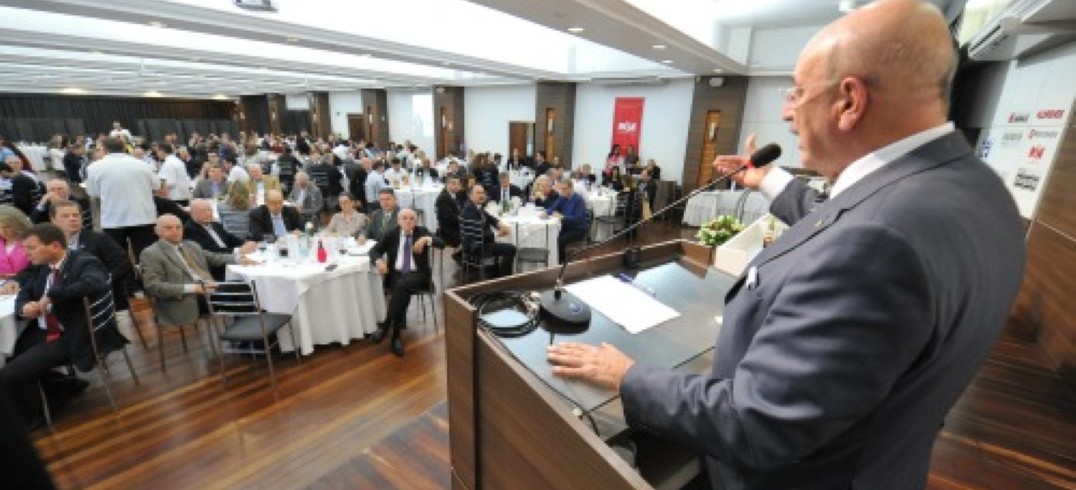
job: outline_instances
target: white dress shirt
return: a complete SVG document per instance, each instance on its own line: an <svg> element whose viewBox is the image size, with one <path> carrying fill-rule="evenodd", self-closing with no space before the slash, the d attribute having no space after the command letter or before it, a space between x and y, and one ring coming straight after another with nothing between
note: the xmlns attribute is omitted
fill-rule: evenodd
<svg viewBox="0 0 1076 490"><path fill-rule="evenodd" d="M404 176L408 175L406 171L402 169L398 171L392 168L388 168L390 169L385 170L383 176L389 183L390 185L394 185L398 182L402 182Z"/></svg>
<svg viewBox="0 0 1076 490"><path fill-rule="evenodd" d="M161 166L158 176L164 183L168 189L168 198L174 201L188 201L192 198L191 186L191 182L184 163L179 158L174 155L168 155Z"/></svg>
<svg viewBox="0 0 1076 490"><path fill-rule="evenodd" d="M112 153L89 166L87 170L86 190L88 194L101 200L101 227L105 229L156 224L157 215L152 195L159 186L158 179L146 164L135 158L123 153Z"/></svg>
<svg viewBox="0 0 1076 490"><path fill-rule="evenodd" d="M904 138L865 155L852 163L842 171L833 184L829 194L830 200L870 174L917 148L948 134L955 130L955 126L951 121ZM780 167L774 167L767 174L760 183L760 190L767 199L772 200L780 194L795 177Z"/></svg>
<svg viewBox="0 0 1076 490"><path fill-rule="evenodd" d="M237 182L246 182L250 181L250 177L246 170L237 164L233 166L228 175L226 181L230 184Z"/></svg>

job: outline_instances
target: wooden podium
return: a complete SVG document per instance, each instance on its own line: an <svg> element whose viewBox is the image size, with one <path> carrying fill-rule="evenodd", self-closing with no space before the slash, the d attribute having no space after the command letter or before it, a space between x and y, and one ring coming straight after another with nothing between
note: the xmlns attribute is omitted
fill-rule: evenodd
<svg viewBox="0 0 1076 490"><path fill-rule="evenodd" d="M544 356L545 346L554 341L609 342L640 362L706 372L719 326L713 317L721 314L724 295L736 279L709 267L712 249L681 240L645 247L635 281L655 290L657 299L680 312L681 316L633 336L596 311L589 330L575 334L553 333L544 325L524 336L510 339L498 338L477 327L478 313L467 300L475 294L503 290L543 291L552 288L559 270L555 268L450 289L445 294L449 425L453 488L458 490L499 489L603 489L676 487L699 472L699 458L684 448L662 441L634 442L636 469L608 443L632 432L617 426L616 416L621 418L617 393L552 376ZM566 284L623 270L620 253L570 263L565 275ZM598 427L614 427L598 436Z"/></svg>

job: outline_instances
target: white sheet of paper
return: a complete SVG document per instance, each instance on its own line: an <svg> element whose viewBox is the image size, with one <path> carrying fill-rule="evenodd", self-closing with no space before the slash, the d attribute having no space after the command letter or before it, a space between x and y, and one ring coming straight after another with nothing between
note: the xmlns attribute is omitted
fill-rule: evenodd
<svg viewBox="0 0 1076 490"><path fill-rule="evenodd" d="M672 319L679 317L680 313L664 304L649 294L610 275L606 275L570 285L565 289L594 309L634 334L638 333Z"/></svg>

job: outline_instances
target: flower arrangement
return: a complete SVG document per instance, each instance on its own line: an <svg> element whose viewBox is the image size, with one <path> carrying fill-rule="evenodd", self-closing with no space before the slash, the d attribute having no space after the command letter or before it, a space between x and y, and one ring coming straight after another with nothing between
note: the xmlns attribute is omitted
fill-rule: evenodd
<svg viewBox="0 0 1076 490"><path fill-rule="evenodd" d="M737 219L730 215L722 215L708 221L702 225L696 236L700 243L707 246L715 247L722 244L744 229L743 224Z"/></svg>

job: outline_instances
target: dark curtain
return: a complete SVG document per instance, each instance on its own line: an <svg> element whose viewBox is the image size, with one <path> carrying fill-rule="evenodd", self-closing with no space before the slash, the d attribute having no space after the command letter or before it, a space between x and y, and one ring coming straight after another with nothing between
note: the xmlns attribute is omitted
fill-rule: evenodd
<svg viewBox="0 0 1076 490"><path fill-rule="evenodd" d="M269 107L267 98L263 95L257 96L241 96L241 103L244 110L245 118L252 132L258 134L270 133Z"/></svg>
<svg viewBox="0 0 1076 490"><path fill-rule="evenodd" d="M310 114L308 110L285 110L278 113L278 117L280 118L281 130L284 134L297 134L301 131L310 131Z"/></svg>
<svg viewBox="0 0 1076 490"><path fill-rule="evenodd" d="M95 96L60 96L25 94L5 94L0 97L0 131L8 138L43 142L57 132L88 132L92 134L110 131L113 120L136 132L136 120L230 120L234 102L227 101L139 98ZM15 135L15 131L28 134ZM180 129L173 124L173 131ZM49 134L37 134L42 131ZM56 131L61 128L65 131Z"/></svg>

